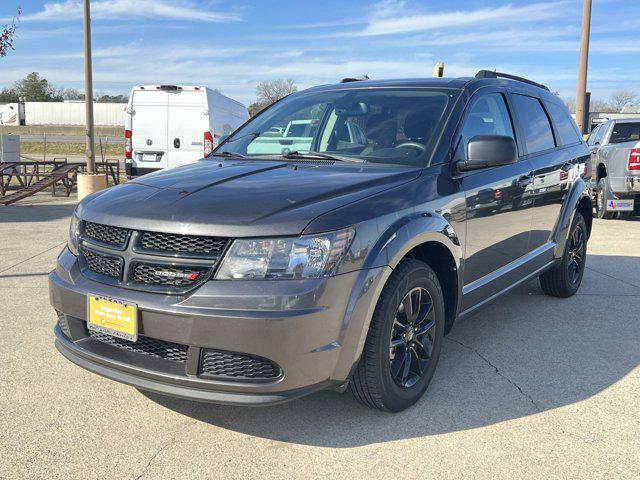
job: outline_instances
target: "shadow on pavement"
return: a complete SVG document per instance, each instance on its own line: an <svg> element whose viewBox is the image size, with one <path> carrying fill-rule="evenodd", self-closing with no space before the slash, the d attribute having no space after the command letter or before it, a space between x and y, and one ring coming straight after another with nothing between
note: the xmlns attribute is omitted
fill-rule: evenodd
<svg viewBox="0 0 640 480"><path fill-rule="evenodd" d="M640 288L619 280L611 280L595 271L588 271L580 294L566 300L543 296L537 282L531 282L472 317L457 324L446 339L436 374L423 399L407 411L397 414L387 414L361 407L348 393L322 392L284 405L262 408L220 406L186 401L144 392L149 399L177 412L222 428L290 443L345 448L482 427L560 407L587 399L619 381L640 363L640 324L637 313L640 308ZM593 264L606 264L611 272L620 269L640 271L640 258L632 257L590 255ZM608 281L610 288L602 290L603 281Z"/></svg>
<svg viewBox="0 0 640 480"><path fill-rule="evenodd" d="M0 223L28 223L43 222L72 217L71 216L76 206L76 203L55 204L41 203L28 205L14 204L6 206L0 206Z"/></svg>

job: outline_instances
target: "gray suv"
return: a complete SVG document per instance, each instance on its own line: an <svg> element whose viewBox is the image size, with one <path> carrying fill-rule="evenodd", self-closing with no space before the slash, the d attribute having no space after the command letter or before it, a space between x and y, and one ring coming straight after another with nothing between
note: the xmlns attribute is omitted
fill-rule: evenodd
<svg viewBox="0 0 640 480"><path fill-rule="evenodd" d="M545 293L564 298L578 291L584 270L592 207L584 177L590 153L564 105L542 85L510 75L482 71L474 78L343 82L292 94L254 117L225 140L210 157L182 167L148 175L83 199L72 217L68 243L50 276L50 300L60 319L55 329L57 349L69 360L93 372L142 389L188 399L230 404L265 405L287 401L323 389L349 390L363 404L386 411L401 411L419 400L432 378L445 336L457 320L466 317L524 281L538 277ZM305 126L285 134L289 125Z"/></svg>

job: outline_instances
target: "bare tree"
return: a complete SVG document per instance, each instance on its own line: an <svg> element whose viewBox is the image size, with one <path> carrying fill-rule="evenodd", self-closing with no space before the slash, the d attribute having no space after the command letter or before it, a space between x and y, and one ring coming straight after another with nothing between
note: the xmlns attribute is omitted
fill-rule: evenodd
<svg viewBox="0 0 640 480"><path fill-rule="evenodd" d="M297 88L293 79L279 79L268 82L260 82L256 88L257 102L264 108L286 96L297 91Z"/></svg>
<svg viewBox="0 0 640 480"><path fill-rule="evenodd" d="M610 100L611 106L615 112L621 112L623 108L629 104L633 103L638 97L638 96L635 92L627 90L617 90L611 95Z"/></svg>
<svg viewBox="0 0 640 480"><path fill-rule="evenodd" d="M593 112L612 112L614 107L607 102L600 100L592 100L590 103L590 111Z"/></svg>
<svg viewBox="0 0 640 480"><path fill-rule="evenodd" d="M14 38L16 32L20 14L22 13L21 7L19 6L16 14L13 18L11 24L3 25L0 29L0 57L5 57L9 50L14 50L13 44Z"/></svg>
<svg viewBox="0 0 640 480"><path fill-rule="evenodd" d="M575 113L576 106L575 99L573 98L565 97L561 97L562 100L568 109L571 114Z"/></svg>

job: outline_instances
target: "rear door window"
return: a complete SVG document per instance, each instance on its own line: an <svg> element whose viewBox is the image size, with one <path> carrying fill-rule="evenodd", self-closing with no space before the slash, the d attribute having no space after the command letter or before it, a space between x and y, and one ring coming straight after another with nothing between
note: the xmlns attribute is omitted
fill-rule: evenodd
<svg viewBox="0 0 640 480"><path fill-rule="evenodd" d="M635 141L640 141L640 122L636 123L616 123L613 128L610 138L609 143L621 143Z"/></svg>
<svg viewBox="0 0 640 480"><path fill-rule="evenodd" d="M528 153L531 154L554 148L556 146L552 128L548 117L539 99L523 95L513 94L512 98L514 103L520 125L524 135Z"/></svg>
<svg viewBox="0 0 640 480"><path fill-rule="evenodd" d="M571 145L580 142L581 139L574 121L571 117L567 109L559 105L550 102L546 104L549 113L554 122L561 141L563 145Z"/></svg>

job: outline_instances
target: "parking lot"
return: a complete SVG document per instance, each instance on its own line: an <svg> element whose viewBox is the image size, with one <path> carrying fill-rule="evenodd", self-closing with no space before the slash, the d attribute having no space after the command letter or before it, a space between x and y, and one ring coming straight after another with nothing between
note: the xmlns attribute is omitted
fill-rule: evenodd
<svg viewBox="0 0 640 480"><path fill-rule="evenodd" d="M59 356L52 343L55 314L48 301L47 275L66 240L69 217L76 203L38 195L29 202L0 208L0 294L2 298L0 348L0 478L277 478L577 478L640 478L640 221L595 221L584 282L578 294L568 300L543 296L537 282L530 282L478 314L458 324L445 342L440 363L427 394L415 407L394 416L359 406L348 394L324 392L281 406L257 409L198 404L145 393L86 372Z"/></svg>

